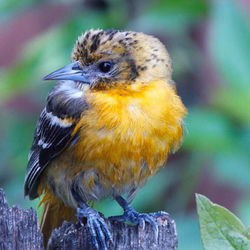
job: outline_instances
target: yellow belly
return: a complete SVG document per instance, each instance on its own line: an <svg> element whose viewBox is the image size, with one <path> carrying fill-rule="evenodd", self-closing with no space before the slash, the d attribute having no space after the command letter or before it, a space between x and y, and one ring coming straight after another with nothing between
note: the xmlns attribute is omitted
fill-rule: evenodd
<svg viewBox="0 0 250 250"><path fill-rule="evenodd" d="M89 109L84 112L76 130L80 128L80 136L76 144L67 149L64 153L52 162L48 170L55 180L55 186L62 188L65 183L74 181L82 185L82 195L85 200L92 200L99 199L105 196L111 196L117 193L120 194L132 192L139 188L164 165L169 152L177 150L182 140L183 129L182 128L182 120L186 112L185 108L180 99L176 94L174 87L162 81L156 81L149 84L138 84L131 86L126 89L116 89L101 91L88 90L85 96L86 100L89 105ZM66 188L59 196L68 203L72 202L70 196Z"/></svg>

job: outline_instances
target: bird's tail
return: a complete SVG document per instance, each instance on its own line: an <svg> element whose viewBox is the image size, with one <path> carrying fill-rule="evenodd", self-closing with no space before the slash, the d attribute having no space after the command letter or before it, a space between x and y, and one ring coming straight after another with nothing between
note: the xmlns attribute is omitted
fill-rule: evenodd
<svg viewBox="0 0 250 250"><path fill-rule="evenodd" d="M69 221L74 222L75 220L75 209L67 206L58 198L54 196L49 192L46 192L40 204L43 205L41 222L40 223L40 227L43 234L44 244L45 248L46 248L48 241L53 230L61 226L63 221Z"/></svg>

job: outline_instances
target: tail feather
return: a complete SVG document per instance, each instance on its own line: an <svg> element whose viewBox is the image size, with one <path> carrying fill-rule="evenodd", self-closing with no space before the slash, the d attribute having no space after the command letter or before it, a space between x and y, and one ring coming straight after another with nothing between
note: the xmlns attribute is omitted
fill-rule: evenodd
<svg viewBox="0 0 250 250"><path fill-rule="evenodd" d="M43 234L44 243L45 249L46 247L49 239L53 230L56 228L60 227L65 220L68 221L75 222L75 209L70 207L65 206L65 204L59 199L47 193L43 198L41 202L41 204L43 204L42 216L40 224L40 227Z"/></svg>

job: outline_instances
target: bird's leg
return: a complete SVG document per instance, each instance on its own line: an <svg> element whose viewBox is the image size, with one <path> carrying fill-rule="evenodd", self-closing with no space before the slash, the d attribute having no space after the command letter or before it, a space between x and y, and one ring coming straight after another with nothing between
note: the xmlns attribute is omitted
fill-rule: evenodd
<svg viewBox="0 0 250 250"><path fill-rule="evenodd" d="M93 244L97 250L99 247L98 241L99 241L103 250L107 250L106 239L105 241L106 237L112 244L113 242L112 237L108 227L106 223L103 218L102 218L98 212L89 206L84 202L82 200L78 194L74 191L72 193L74 198L75 198L78 203L79 207L77 209L77 216L82 226L83 226L82 220L83 218L87 218L87 224L91 234Z"/></svg>
<svg viewBox="0 0 250 250"><path fill-rule="evenodd" d="M85 203L83 202L79 203L80 206L77 209L77 215L80 222L82 225L82 218L87 218L87 223L92 237L93 243L93 244L98 250L99 248L98 239L102 247L102 249L106 250L107 248L105 240L105 238L112 242L112 237L108 227L106 223L102 217L101 217L97 211L90 207Z"/></svg>
<svg viewBox="0 0 250 250"><path fill-rule="evenodd" d="M123 209L124 211L123 215L119 216L113 216L109 217L109 219L114 221L129 222L137 224L144 229L145 225L145 222L148 222L152 227L155 233L155 238L157 241L158 235L158 227L156 221L152 218L156 218L155 219L163 215L169 216L168 215L168 214L164 212L148 213L150 214L144 213L140 213L138 212L133 208L129 204L122 196L116 196L115 199L118 203Z"/></svg>

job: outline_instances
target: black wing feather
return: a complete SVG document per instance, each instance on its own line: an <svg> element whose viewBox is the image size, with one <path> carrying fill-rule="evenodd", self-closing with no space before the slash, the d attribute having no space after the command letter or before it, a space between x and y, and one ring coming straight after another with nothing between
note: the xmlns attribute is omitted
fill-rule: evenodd
<svg viewBox="0 0 250 250"><path fill-rule="evenodd" d="M25 195L29 195L30 199L35 199L38 195L37 191L41 174L49 163L64 150L67 146L71 145L77 141L79 133L79 130L72 138L72 133L81 116L82 112L88 108L88 106L84 98L82 86L72 81L61 81L56 84L50 93L47 99L47 104L40 116L36 129L32 146L30 152L25 181ZM74 122L68 126L61 121L66 118L71 118Z"/></svg>
<svg viewBox="0 0 250 250"><path fill-rule="evenodd" d="M26 173L25 186L25 195L29 195L30 199L35 199L38 195L37 190L39 183L38 179L43 171L50 161L63 151L63 150L73 138L71 136L75 126L75 123L70 126L61 126L56 123L52 123L50 119L47 114L46 107L42 112L39 119L35 133L33 143L30 151L28 165Z"/></svg>

